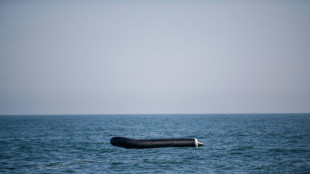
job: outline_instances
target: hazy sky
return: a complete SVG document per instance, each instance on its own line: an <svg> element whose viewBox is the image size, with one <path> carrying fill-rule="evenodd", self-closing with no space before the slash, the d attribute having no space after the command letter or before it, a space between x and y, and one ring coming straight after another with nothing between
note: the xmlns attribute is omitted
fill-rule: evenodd
<svg viewBox="0 0 310 174"><path fill-rule="evenodd" d="M258 113L281 112L310 112L310 1L156 1L8 1L0 1L0 114L107 114L130 113Z"/></svg>

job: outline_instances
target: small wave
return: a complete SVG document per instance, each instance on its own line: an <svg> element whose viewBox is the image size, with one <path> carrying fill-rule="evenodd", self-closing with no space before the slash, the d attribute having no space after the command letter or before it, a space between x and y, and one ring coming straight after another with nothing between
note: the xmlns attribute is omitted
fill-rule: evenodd
<svg viewBox="0 0 310 174"><path fill-rule="evenodd" d="M299 148L272 148L267 151L272 152L287 153L303 153L310 152L309 149Z"/></svg>
<svg viewBox="0 0 310 174"><path fill-rule="evenodd" d="M252 146L244 146L236 148L229 150L231 151L240 152L254 149L254 147Z"/></svg>

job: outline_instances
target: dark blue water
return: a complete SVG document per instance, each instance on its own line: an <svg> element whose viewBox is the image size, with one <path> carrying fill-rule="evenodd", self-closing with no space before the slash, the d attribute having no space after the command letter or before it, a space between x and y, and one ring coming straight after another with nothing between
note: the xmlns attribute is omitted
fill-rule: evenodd
<svg viewBox="0 0 310 174"><path fill-rule="evenodd" d="M0 116L0 173L293 173L310 173L310 114L218 114L214 115L99 115L33 116ZM207 145L203 147L136 149L125 149L110 145L110 139L114 136L123 136L133 138L196 138Z"/></svg>

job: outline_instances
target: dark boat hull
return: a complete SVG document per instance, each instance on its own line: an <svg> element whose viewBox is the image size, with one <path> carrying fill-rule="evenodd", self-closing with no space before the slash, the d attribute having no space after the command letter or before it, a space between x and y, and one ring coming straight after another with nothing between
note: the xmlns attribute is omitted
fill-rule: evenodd
<svg viewBox="0 0 310 174"><path fill-rule="evenodd" d="M150 148L169 147L194 147L203 146L204 144L198 141L196 140L198 139L186 139L182 138L174 139L141 139L139 140L135 139L131 139L123 137L113 137L110 142L113 146L115 146L127 148Z"/></svg>

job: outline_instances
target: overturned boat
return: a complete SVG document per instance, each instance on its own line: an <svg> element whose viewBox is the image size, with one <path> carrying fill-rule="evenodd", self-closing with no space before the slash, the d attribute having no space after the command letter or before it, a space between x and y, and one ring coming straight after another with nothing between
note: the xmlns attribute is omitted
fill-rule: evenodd
<svg viewBox="0 0 310 174"><path fill-rule="evenodd" d="M114 146L116 146L126 148L150 148L169 147L195 147L204 146L204 143L200 142L195 138L191 139L182 138L162 139L133 139L122 137L113 137L110 141L110 143Z"/></svg>

